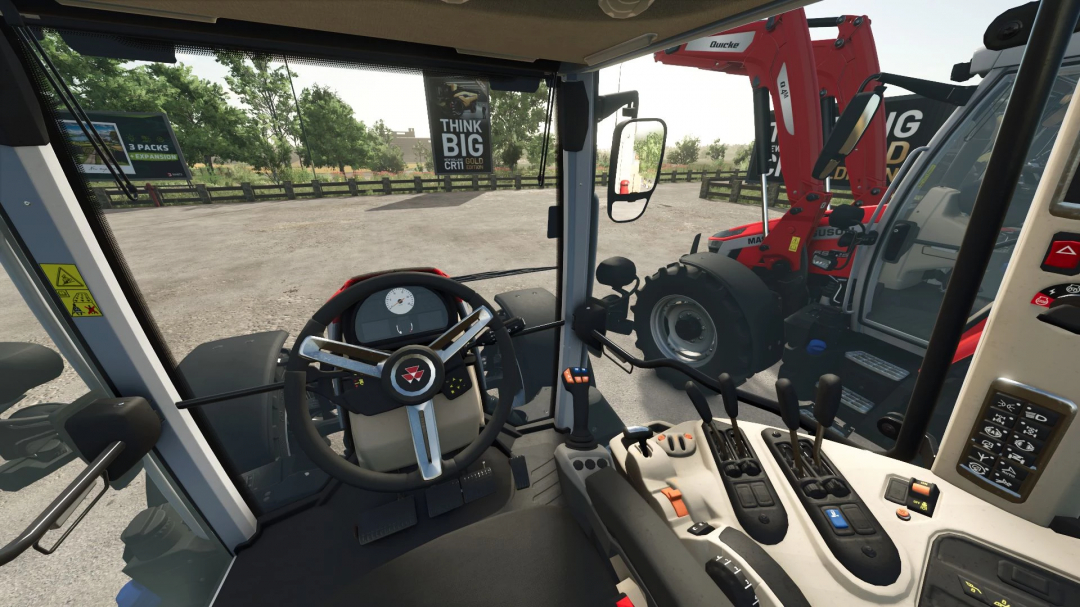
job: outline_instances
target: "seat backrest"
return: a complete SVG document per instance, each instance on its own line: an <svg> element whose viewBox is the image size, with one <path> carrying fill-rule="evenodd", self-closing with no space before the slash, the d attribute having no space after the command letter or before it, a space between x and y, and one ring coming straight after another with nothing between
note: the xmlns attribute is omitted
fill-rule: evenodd
<svg viewBox="0 0 1080 607"><path fill-rule="evenodd" d="M8 404L20 398L28 391L55 379L62 373L64 366L63 358L56 352L40 344L16 342L0 342L0 406Z"/></svg>

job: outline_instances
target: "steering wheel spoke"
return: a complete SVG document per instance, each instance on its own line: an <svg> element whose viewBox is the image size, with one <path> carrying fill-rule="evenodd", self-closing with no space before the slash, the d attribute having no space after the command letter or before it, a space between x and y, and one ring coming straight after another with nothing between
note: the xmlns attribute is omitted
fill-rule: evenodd
<svg viewBox="0 0 1080 607"><path fill-rule="evenodd" d="M425 481L436 478L442 474L442 455L437 426L434 412L433 401L429 400L419 404L406 406L406 409L414 450L421 475Z"/></svg>
<svg viewBox="0 0 1080 607"><path fill-rule="evenodd" d="M339 341L313 336L308 336L301 342L299 353L300 357L310 361L324 363L348 371L369 377L379 379L382 375L383 365L390 355L382 351L349 344Z"/></svg>
<svg viewBox="0 0 1080 607"><path fill-rule="evenodd" d="M485 306L480 306L431 343L429 347L436 352L444 363L448 361L466 345L484 330L493 318L492 312Z"/></svg>

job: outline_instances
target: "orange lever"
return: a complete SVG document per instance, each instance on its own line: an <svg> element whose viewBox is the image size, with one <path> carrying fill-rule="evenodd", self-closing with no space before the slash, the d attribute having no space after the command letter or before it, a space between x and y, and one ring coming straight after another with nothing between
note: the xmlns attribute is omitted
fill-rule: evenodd
<svg viewBox="0 0 1080 607"><path fill-rule="evenodd" d="M682 498L682 493L677 489L668 487L661 489L661 493L667 497L675 511L677 517L681 517L688 516L688 511Z"/></svg>

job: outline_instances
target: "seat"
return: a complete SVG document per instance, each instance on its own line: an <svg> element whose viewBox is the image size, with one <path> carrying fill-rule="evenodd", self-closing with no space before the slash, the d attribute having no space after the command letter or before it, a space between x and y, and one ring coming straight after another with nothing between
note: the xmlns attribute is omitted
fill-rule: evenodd
<svg viewBox="0 0 1080 607"><path fill-rule="evenodd" d="M337 606L402 607L438 605L444 607L508 606L521 607L614 607L619 596L613 571L565 508L541 506L497 515L439 537L375 569L337 594L329 604Z"/></svg>

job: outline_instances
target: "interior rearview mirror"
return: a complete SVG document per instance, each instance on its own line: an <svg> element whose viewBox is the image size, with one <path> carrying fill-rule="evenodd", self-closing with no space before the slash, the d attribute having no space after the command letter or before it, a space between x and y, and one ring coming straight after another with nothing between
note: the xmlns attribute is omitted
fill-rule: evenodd
<svg viewBox="0 0 1080 607"><path fill-rule="evenodd" d="M856 95L847 106L835 124L813 168L814 178L823 180L831 176L839 164L856 146L877 114L882 102L881 94L874 92L864 92Z"/></svg>
<svg viewBox="0 0 1080 607"><path fill-rule="evenodd" d="M611 220L618 223L631 222L642 216L657 185L665 151L667 129L664 121L653 118L627 120L617 125L614 132L611 149L608 185L608 213Z"/></svg>

